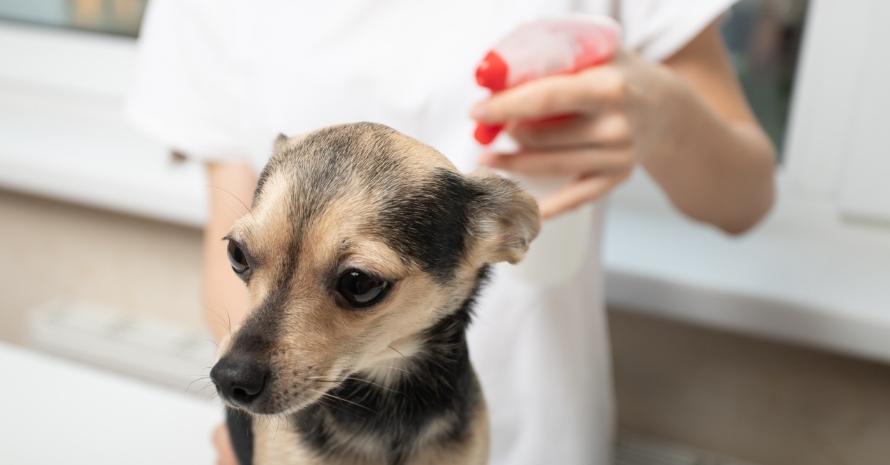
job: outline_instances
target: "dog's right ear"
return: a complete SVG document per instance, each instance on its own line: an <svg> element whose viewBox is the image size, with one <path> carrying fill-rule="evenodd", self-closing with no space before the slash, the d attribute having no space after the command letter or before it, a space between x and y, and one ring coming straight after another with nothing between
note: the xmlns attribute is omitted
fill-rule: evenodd
<svg viewBox="0 0 890 465"><path fill-rule="evenodd" d="M477 228L478 246L482 248L483 260L488 263L506 261L510 263L517 263L523 258L530 244L540 231L541 219L537 201L514 182L499 176L488 170L478 170L470 175L470 179L482 189L483 194L479 199L474 212Z"/></svg>

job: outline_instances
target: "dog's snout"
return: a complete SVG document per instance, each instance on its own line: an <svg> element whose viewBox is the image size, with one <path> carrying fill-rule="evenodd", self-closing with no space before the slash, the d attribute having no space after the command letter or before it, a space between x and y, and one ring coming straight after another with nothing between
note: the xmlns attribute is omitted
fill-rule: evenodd
<svg viewBox="0 0 890 465"><path fill-rule="evenodd" d="M217 362L210 374L212 380L223 397L240 405L248 405L262 394L269 372L268 367L254 360L244 357L226 356Z"/></svg>

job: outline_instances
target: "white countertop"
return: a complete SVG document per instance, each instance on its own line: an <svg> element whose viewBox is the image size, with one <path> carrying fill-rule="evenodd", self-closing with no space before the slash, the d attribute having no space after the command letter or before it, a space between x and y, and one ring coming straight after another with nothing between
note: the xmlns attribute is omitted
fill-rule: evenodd
<svg viewBox="0 0 890 465"><path fill-rule="evenodd" d="M840 221L835 210L799 197L783 182L778 204L769 220L754 232L741 238L732 238L686 220L677 215L641 175L613 197L606 228L605 257L608 301L674 319L791 341L890 362L890 318L890 229ZM126 41L96 42L78 49L66 33L49 34L0 28L0 59L11 62L26 48L36 65L27 72L0 69L0 187L13 189L103 208L199 227L205 220L205 178L196 164L171 164L164 147L136 131L122 116L121 97L133 59L134 45ZM54 60L39 61L41 55L57 54L62 45L68 58L81 64L76 68L54 69ZM113 68L109 84L103 87L95 67ZM70 80L59 83L58 75L64 71Z"/></svg>
<svg viewBox="0 0 890 465"><path fill-rule="evenodd" d="M890 233L881 226L841 222L821 206L780 193L778 202L769 218L752 232L740 237L730 237L712 228L692 223L671 210L663 201L652 205L641 205L628 196L618 196L606 222L605 257L607 298L610 302L659 316L812 346L883 361L890 361Z"/></svg>
<svg viewBox="0 0 890 465"><path fill-rule="evenodd" d="M210 433L223 419L222 409L216 401L201 400L196 397L152 386L87 367L0 343L0 365L4 372L2 394L0 398L0 462L7 464L52 465L107 465L208 464L215 463L215 454L210 441Z"/></svg>

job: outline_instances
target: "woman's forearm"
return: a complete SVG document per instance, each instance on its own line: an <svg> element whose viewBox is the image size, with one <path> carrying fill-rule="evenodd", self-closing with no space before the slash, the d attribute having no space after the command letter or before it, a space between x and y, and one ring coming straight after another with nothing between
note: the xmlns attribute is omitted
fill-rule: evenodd
<svg viewBox="0 0 890 465"><path fill-rule="evenodd" d="M756 122L732 119L720 114L694 91L687 82L677 78L671 85L675 89L666 89L658 111L662 112L658 129L652 133L640 147L642 164L655 181L659 184L674 205L685 214L695 219L712 224L730 233L741 233L753 226L766 214L772 204L774 195L774 150L772 144Z"/></svg>
<svg viewBox="0 0 890 465"><path fill-rule="evenodd" d="M651 68L631 91L639 97L635 106L638 116L635 121L648 126L637 132L640 161L676 207L690 217L716 226L730 233L740 233L750 228L766 214L773 202L775 150L748 106L734 72L719 29L719 23L714 22L663 64Z"/></svg>
<svg viewBox="0 0 890 465"><path fill-rule="evenodd" d="M205 321L215 340L219 341L243 320L248 310L248 298L246 288L232 271L227 259L226 244L222 239L236 220L247 213L256 184L256 175L249 165L242 163L211 163L206 166L208 185L208 222L204 229L203 250L203 300Z"/></svg>

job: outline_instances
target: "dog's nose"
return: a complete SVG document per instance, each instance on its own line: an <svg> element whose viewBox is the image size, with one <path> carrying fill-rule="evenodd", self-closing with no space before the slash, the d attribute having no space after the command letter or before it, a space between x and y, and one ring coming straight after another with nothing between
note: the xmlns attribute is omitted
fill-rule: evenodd
<svg viewBox="0 0 890 465"><path fill-rule="evenodd" d="M240 405L247 405L260 396L264 388L269 371L268 367L262 364L244 357L239 357L230 355L219 360L211 370L210 377L223 397Z"/></svg>

